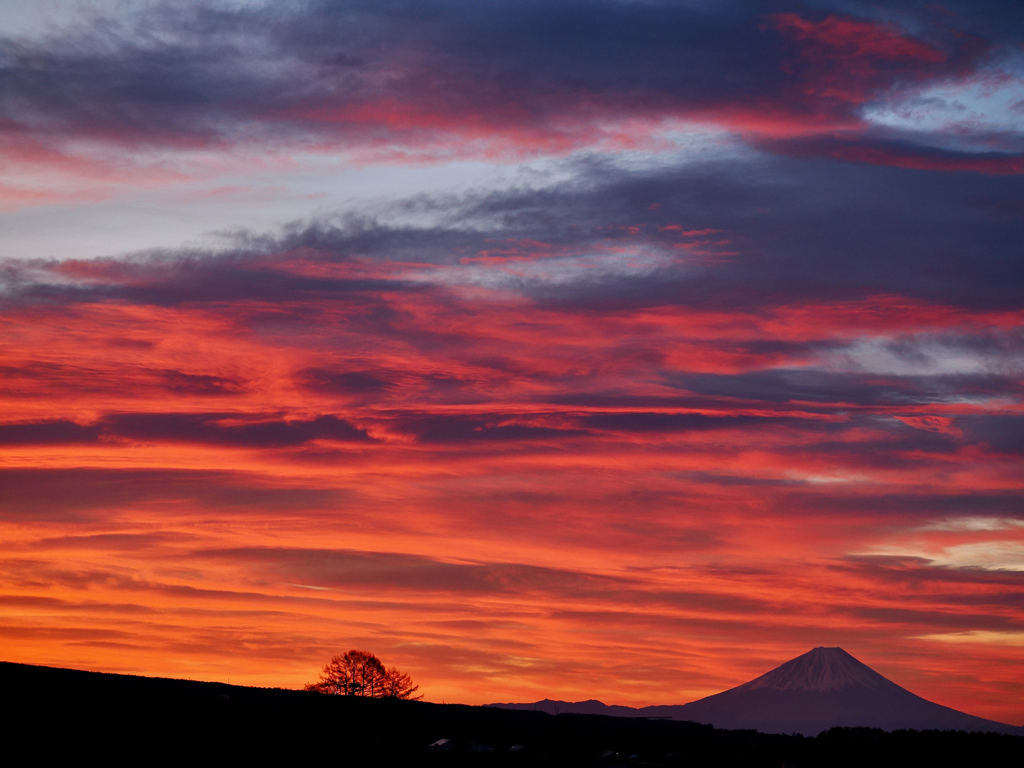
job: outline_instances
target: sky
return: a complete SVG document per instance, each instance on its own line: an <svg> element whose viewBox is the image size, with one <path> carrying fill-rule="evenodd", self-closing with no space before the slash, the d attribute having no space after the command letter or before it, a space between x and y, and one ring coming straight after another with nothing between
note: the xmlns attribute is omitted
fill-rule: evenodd
<svg viewBox="0 0 1024 768"><path fill-rule="evenodd" d="M469 703L593 698L625 705L681 704L740 684L815 646L840 646L900 685L944 705L1017 725L1024 723L1024 24L1017 2L641 0L374 0L287 2L3 2L0 10L0 645L4 661L295 688L312 681L330 656L359 647L410 673L428 700Z"/></svg>

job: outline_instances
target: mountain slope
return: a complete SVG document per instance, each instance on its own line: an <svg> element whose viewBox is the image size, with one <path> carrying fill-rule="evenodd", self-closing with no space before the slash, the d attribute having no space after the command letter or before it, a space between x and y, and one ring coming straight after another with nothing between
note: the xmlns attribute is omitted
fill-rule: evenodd
<svg viewBox="0 0 1024 768"><path fill-rule="evenodd" d="M552 712L657 717L695 721L720 728L753 729L768 733L800 733L811 736L835 726L860 726L893 729L991 731L1020 734L1023 729L969 715L924 699L897 685L868 667L840 648L818 647L759 677L735 688L684 705L654 706L641 708L607 707L596 701L572 703L546 700L533 704L518 705L502 704L492 706Z"/></svg>

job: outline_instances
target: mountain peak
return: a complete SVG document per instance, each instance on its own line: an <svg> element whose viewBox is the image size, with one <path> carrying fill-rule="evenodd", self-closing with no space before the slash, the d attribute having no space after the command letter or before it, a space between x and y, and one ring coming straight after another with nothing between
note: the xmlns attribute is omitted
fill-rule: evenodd
<svg viewBox="0 0 1024 768"><path fill-rule="evenodd" d="M873 727L887 730L906 729L948 729L1021 733L1022 729L972 716L923 699L882 676L839 647L817 647L742 685L683 705L656 705L638 709L620 706L607 706L595 700L572 703L546 700L532 704L492 704L504 708L542 710L552 714L569 713L653 717L695 721L719 728L751 728L770 733L799 733L814 736L831 727Z"/></svg>
<svg viewBox="0 0 1024 768"><path fill-rule="evenodd" d="M818 647L741 686L737 690L751 691L765 688L783 691L803 691L824 692L837 691L853 686L865 687L874 690L881 690L895 685L839 647Z"/></svg>

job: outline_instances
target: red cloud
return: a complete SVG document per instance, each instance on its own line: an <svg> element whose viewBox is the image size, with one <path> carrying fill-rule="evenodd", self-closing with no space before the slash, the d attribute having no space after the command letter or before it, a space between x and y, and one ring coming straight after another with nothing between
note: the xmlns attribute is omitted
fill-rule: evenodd
<svg viewBox="0 0 1024 768"><path fill-rule="evenodd" d="M806 50L805 56L820 58L832 57L848 59L857 57L884 60L914 60L932 63L944 62L947 57L941 50L907 36L894 26L833 16L818 22L805 19L796 14L774 14L771 19L776 28L797 39L812 44Z"/></svg>
<svg viewBox="0 0 1024 768"><path fill-rule="evenodd" d="M801 100L809 111L820 113L835 110L841 115L852 105L860 105L876 97L899 81L910 79L918 80L939 73L947 57L943 51L911 38L891 26L831 16L820 22L809 21L794 14L781 14L770 17L773 26L794 41L800 54L783 62L783 70L795 79L789 91Z"/></svg>

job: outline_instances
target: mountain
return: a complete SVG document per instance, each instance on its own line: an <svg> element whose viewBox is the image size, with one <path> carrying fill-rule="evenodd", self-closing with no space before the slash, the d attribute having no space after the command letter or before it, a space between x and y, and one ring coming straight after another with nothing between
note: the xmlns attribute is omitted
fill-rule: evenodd
<svg viewBox="0 0 1024 768"><path fill-rule="evenodd" d="M495 704L490 706L515 709L533 709L553 714L570 713L641 717L654 717L693 721L729 729L753 729L768 733L799 733L812 736L835 726L882 728L889 731L898 729L988 731L1024 735L1024 729L973 716L923 699L882 676L840 648L818 647L738 687L687 704L636 708L606 705L594 700L574 703L546 700L530 704Z"/></svg>

